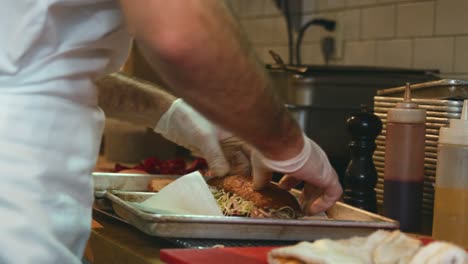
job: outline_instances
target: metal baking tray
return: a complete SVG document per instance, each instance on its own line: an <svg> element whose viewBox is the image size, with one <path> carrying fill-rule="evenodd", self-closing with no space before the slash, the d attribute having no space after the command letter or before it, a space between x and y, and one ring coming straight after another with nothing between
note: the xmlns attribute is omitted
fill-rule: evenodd
<svg viewBox="0 0 468 264"><path fill-rule="evenodd" d="M468 80L445 79L440 80L415 84L411 85L411 91L413 98L426 99L461 99L468 98ZM405 86L400 87L385 89L377 91L377 95L382 96L403 97Z"/></svg>
<svg viewBox="0 0 468 264"><path fill-rule="evenodd" d="M354 236L363 236L368 235L377 229L396 229L400 226L398 222L339 202L325 213L328 217L307 217L300 219L277 219L217 216L181 215L169 215L148 213L140 210L131 205L130 201L142 201L154 194L145 191L150 179L158 177L178 177L165 175L147 175L108 173L97 173L92 175L95 182L100 182L95 191L97 200L105 199L109 202L116 215L145 233L153 236L173 238L233 239L272 240L297 241L302 240L314 240L324 238L338 239ZM120 188L114 188L123 186L130 187L131 191ZM108 184L109 188L103 185L104 181ZM295 196L299 192L292 192Z"/></svg>
<svg viewBox="0 0 468 264"><path fill-rule="evenodd" d="M177 179L181 175L153 175L143 174L121 173L96 172L92 173L95 193L106 190L114 190L137 191L147 191L149 182L153 179L158 178L164 178Z"/></svg>

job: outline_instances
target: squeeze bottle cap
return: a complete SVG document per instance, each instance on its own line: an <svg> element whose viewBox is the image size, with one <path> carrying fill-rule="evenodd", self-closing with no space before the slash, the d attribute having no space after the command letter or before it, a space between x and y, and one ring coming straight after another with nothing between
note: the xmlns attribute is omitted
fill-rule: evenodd
<svg viewBox="0 0 468 264"><path fill-rule="evenodd" d="M451 119L448 127L442 127L440 130L439 143L443 143L463 145L468 145L468 100L464 100L463 106L460 119Z"/></svg>
<svg viewBox="0 0 468 264"><path fill-rule="evenodd" d="M424 109L420 109L416 103L412 102L411 93L411 87L409 83L406 84L403 101L396 104L396 107L389 110L387 114L387 118L388 122L407 123L425 123L426 117L426 112Z"/></svg>

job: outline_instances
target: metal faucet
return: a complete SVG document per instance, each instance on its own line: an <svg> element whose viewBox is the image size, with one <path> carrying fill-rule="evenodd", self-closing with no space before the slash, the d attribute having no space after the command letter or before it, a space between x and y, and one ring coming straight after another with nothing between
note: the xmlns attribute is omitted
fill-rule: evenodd
<svg viewBox="0 0 468 264"><path fill-rule="evenodd" d="M305 32L310 26L314 25L322 27L326 30L331 32L335 30L336 24L334 20L325 19L321 18L316 18L318 19L313 19L309 21L305 24L301 26L298 35L296 45L296 59L297 65L301 65L301 61L300 50L302 43L303 36ZM322 45L322 50L324 54L327 65L329 58L334 49L334 40L331 38L324 38Z"/></svg>

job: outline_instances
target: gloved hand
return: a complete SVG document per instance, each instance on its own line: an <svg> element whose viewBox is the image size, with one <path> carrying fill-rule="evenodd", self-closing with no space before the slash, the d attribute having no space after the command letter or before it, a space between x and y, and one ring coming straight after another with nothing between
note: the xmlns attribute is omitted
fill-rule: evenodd
<svg viewBox="0 0 468 264"><path fill-rule="evenodd" d="M212 176L223 176L228 173L232 174L241 170L250 170L250 164L249 159L245 157L243 143L235 138L229 133L219 128L214 125L181 99L176 99L165 113L161 117L153 131L160 134L165 138L173 142L190 150L194 155L199 156L207 160L209 167ZM231 167L226 158L234 165ZM244 165L246 160L249 166ZM230 167L235 171L231 172Z"/></svg>
<svg viewBox="0 0 468 264"><path fill-rule="evenodd" d="M225 156L228 161L230 168L228 175L251 175L252 169L250 160L251 154L251 147L243 141L238 138L228 134L229 133L224 132L224 137L220 139L221 147Z"/></svg>
<svg viewBox="0 0 468 264"><path fill-rule="evenodd" d="M336 173L330 164L326 155L322 149L313 141L304 135L304 146L301 152L295 157L288 160L280 161L275 161L265 158L262 154L257 151L253 151L251 159L254 185L255 189L262 189L271 179L273 171L287 174L281 180L279 184L281 188L289 190L304 180L305 185L299 201L305 214L312 215L324 211L331 207L340 197L342 193L342 188L340 184Z"/></svg>
<svg viewBox="0 0 468 264"><path fill-rule="evenodd" d="M251 147L243 141L229 133L217 127L218 133L218 137L220 145L225 157L229 164L229 170L227 175L251 175L252 168L250 161L251 151ZM192 151L193 156L203 157L203 154L197 151ZM204 176L210 176L214 173L209 174Z"/></svg>

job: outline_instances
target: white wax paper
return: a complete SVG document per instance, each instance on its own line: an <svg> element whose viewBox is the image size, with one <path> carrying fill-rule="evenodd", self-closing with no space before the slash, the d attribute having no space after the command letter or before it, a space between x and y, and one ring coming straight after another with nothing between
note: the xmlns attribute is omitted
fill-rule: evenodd
<svg viewBox="0 0 468 264"><path fill-rule="evenodd" d="M162 189L157 193L143 202L139 203L131 203L136 207L142 210L153 213L168 214L200 215L215 216L223 216L222 212L212 194L205 180L199 172L195 172L182 176Z"/></svg>

